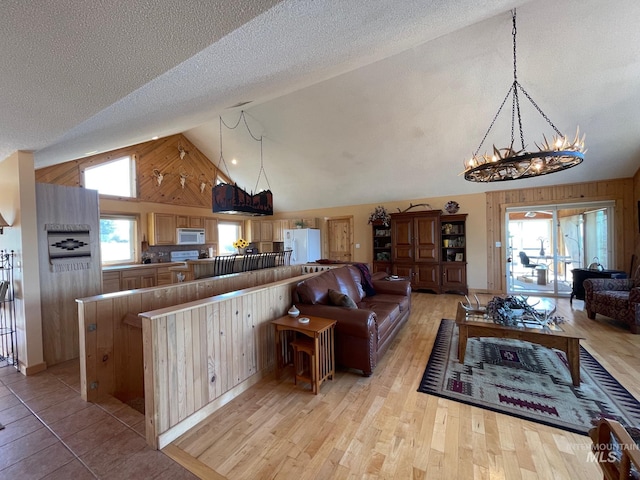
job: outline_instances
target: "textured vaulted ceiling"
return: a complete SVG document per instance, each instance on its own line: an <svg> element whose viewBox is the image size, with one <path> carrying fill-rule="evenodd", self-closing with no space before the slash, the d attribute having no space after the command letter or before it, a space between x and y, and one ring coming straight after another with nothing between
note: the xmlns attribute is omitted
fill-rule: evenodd
<svg viewBox="0 0 640 480"><path fill-rule="evenodd" d="M251 131L264 137L263 163L277 212L448 195L633 176L640 165L640 3L635 0L518 0L432 1L417 0L253 1L103 1L59 0L32 2L5 0L0 4L0 160L16 150L34 150L37 168L82 157L89 152L110 150L183 131L216 165L219 161L219 115L232 126L244 108ZM512 82L511 8L518 7L518 79L561 132L573 134L577 125L587 136L588 153L582 166L537 179L486 185L470 184L459 175L463 162L477 147ZM258 178L260 149L241 128L223 131L223 153L229 173L242 186L253 191ZM525 140L529 147L554 133L523 98ZM506 146L510 136L510 109L502 114L482 150ZM228 108L245 101L252 102L240 108ZM268 186L262 176L257 189Z"/></svg>

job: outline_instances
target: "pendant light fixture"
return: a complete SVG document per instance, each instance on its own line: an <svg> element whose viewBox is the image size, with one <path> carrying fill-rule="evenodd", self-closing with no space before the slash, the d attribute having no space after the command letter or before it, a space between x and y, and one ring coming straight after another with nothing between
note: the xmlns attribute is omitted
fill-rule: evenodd
<svg viewBox="0 0 640 480"><path fill-rule="evenodd" d="M513 61L513 82L482 140L471 159L465 162L464 176L466 180L476 182L494 182L528 178L558 172L578 165L583 161L586 150L584 144L584 136L580 138L578 129L575 137L572 141L562 134L544 113L522 86L517 78L516 37L516 9L512 11ZM525 96L556 133L550 143L543 134L544 141L539 145L535 144L539 151L530 152L526 150L519 101L519 91ZM512 96L511 133L511 142L508 147L499 149L494 145L492 154L484 154L479 157L479 152L501 111L510 95ZM517 150L514 147L515 119L517 118L521 144L521 149Z"/></svg>
<svg viewBox="0 0 640 480"><path fill-rule="evenodd" d="M263 163L263 136L257 137L250 130L246 119L244 111L242 111L237 123L231 128L219 116L220 152L220 157L218 165L218 171L223 164L228 176L231 179L226 162L223 157L222 128L223 124L227 129L233 129L237 128L243 119L248 132L254 140L260 143L260 169L255 189L257 190L261 177L263 173L268 189L255 193L249 193L235 184L220 183L214 186L212 190L212 208L214 213L240 214L257 216L268 215L273 215L273 197Z"/></svg>

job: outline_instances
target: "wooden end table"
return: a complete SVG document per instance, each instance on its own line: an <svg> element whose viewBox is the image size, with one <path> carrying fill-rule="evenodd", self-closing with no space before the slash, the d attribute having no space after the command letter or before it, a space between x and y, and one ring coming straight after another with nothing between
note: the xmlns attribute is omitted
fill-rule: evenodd
<svg viewBox="0 0 640 480"><path fill-rule="evenodd" d="M526 341L562 351L566 354L572 381L574 386L580 386L580 359L579 344L580 338L568 334L555 324L552 328L542 328L512 327L496 324L491 319L487 319L477 312L469 314L459 302L456 316L456 320L459 330L458 359L460 363L464 363L467 343L467 338L482 337L516 339Z"/></svg>
<svg viewBox="0 0 640 480"><path fill-rule="evenodd" d="M311 366L313 370L311 383L313 392L318 395L320 386L326 379L333 379L335 374L334 329L336 321L319 317L309 316L300 316L296 318L284 316L270 322L274 325L275 331L276 353L277 360L276 371L276 378L279 378L282 369L293 362L292 353L289 348L289 343L294 339L295 331L313 339L314 355L315 360ZM309 318L309 323L300 323L298 318Z"/></svg>

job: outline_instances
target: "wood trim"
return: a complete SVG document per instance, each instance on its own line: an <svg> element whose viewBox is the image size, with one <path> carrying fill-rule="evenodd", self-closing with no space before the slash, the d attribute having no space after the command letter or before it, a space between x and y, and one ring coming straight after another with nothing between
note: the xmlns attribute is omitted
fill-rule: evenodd
<svg viewBox="0 0 640 480"><path fill-rule="evenodd" d="M46 370L47 366L46 362L42 362L37 364L26 367L22 365L20 369L21 373L22 373L26 376L34 375L43 371Z"/></svg>

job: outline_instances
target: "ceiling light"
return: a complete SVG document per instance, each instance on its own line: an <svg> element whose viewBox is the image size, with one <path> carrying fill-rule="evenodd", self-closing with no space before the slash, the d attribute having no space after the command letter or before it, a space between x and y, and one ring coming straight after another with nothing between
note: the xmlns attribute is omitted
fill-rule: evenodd
<svg viewBox="0 0 640 480"><path fill-rule="evenodd" d="M235 165L237 164L237 161L234 157L231 162L234 166Z"/></svg>
<svg viewBox="0 0 640 480"><path fill-rule="evenodd" d="M557 172L570 168L579 164L583 161L585 152L584 137L580 138L578 130L573 141L562 134L549 119L517 80L516 45L516 9L512 11L513 61L513 82L482 140L471 159L465 162L464 176L466 180L476 182L494 182L528 178ZM530 152L526 150L521 117L518 90L525 96L556 133L550 143L543 134L544 141L539 146L536 142L537 152ZM499 149L493 146L493 153L479 156L479 152L491 129L510 95L512 95L511 142L509 147ZM517 116L521 145L521 150L514 150L514 142L515 120Z"/></svg>

